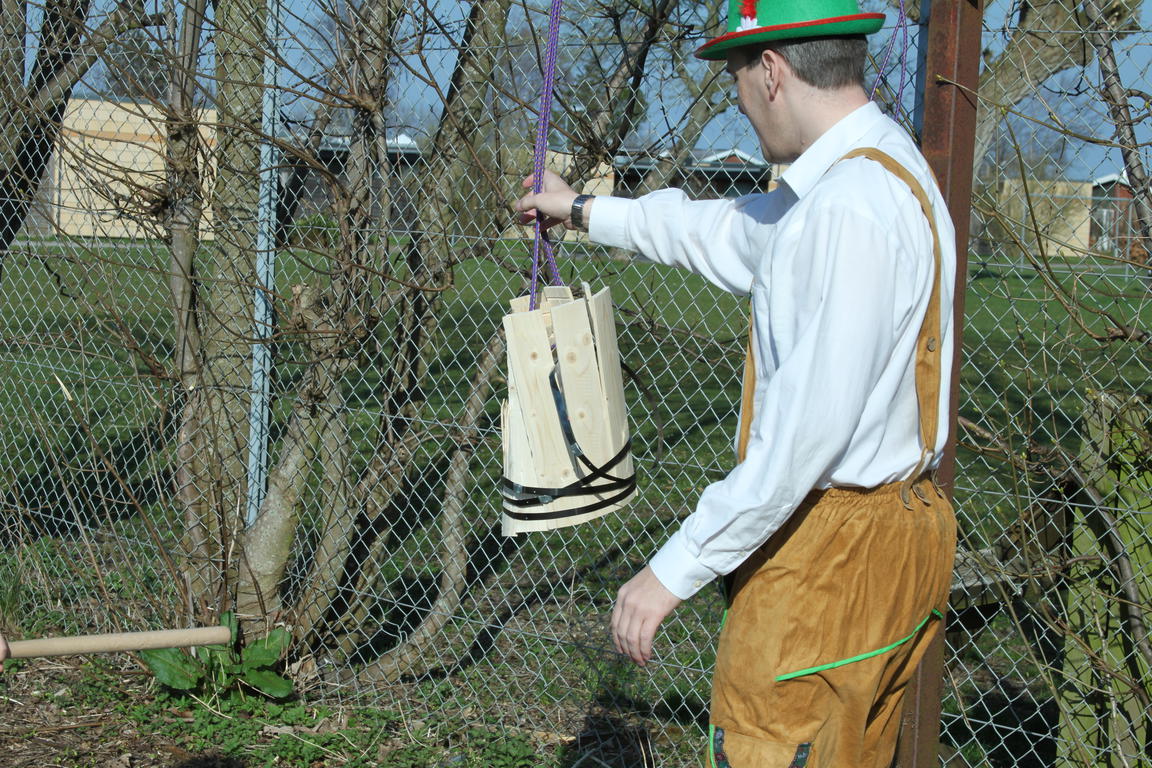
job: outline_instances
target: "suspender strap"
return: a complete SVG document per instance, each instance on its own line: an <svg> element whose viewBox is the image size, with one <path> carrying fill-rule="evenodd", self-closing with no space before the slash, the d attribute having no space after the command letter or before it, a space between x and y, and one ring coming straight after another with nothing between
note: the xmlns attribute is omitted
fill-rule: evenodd
<svg viewBox="0 0 1152 768"><path fill-rule="evenodd" d="M756 374L754 360L753 335L754 333L753 316L750 309L749 316L749 327L742 381L742 392L737 451L738 462L742 462L746 456L750 435L753 411L753 397L756 380Z"/></svg>
<svg viewBox="0 0 1152 768"><path fill-rule="evenodd" d="M933 239L933 281L929 301L916 344L915 380L919 410L920 434L923 450L920 465L913 475L913 480L923 471L935 448L938 436L941 367L941 315L940 282L942 255L942 246L930 199L921 184L907 169L890 156L876 148L864 147L849 152L842 159L863 157L877 162L909 187L929 222Z"/></svg>
<svg viewBox="0 0 1152 768"><path fill-rule="evenodd" d="M920 461L910 480L915 481L920 476L930 460L938 438L941 364L941 311L940 284L942 253L941 243L931 201L923 187L909 171L889 155L876 148L864 147L850 151L839 160L864 157L878 163L909 187L929 222L933 239L933 282L929 301L916 343L915 382L919 414L919 428L922 450ZM741 417L737 449L738 461L743 461L746 455L753 413L753 392L755 385L755 372L752 341L752 332L750 328L743 378Z"/></svg>

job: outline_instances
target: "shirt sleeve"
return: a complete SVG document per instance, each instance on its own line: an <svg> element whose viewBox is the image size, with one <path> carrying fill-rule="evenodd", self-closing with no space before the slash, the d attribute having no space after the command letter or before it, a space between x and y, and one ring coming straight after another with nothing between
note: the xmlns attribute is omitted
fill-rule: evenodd
<svg viewBox="0 0 1152 768"><path fill-rule="evenodd" d="M692 201L679 189L666 189L635 199L604 196L597 197L589 213L589 236L594 242L637 252L648 261L684 268L701 275L715 285L736 295L747 295L752 283L751 266L737 254L747 254L745 226L747 222L743 212L749 198Z"/></svg>
<svg viewBox="0 0 1152 768"><path fill-rule="evenodd" d="M866 215L832 206L808 216L795 257L786 268L810 271L805 290L796 299L794 347L768 381L758 381L747 458L721 480L706 487L695 509L649 563L658 579L679 598L687 598L717 576L731 572L780 527L846 451L860 424L866 401L897 343L893 306L896 282L909 276L900 274L898 244L885 233L888 229ZM757 313L772 310L754 303ZM763 341L758 339L758 354L763 354Z"/></svg>

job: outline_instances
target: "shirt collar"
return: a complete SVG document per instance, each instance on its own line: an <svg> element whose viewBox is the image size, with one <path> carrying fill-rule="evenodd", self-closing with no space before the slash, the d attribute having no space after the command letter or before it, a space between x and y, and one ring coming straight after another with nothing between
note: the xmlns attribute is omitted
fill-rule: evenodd
<svg viewBox="0 0 1152 768"><path fill-rule="evenodd" d="M781 175L780 179L790 187L798 199L804 197L835 162L856 146L876 121L883 118L883 114L874 102L870 101L844 117L809 146Z"/></svg>

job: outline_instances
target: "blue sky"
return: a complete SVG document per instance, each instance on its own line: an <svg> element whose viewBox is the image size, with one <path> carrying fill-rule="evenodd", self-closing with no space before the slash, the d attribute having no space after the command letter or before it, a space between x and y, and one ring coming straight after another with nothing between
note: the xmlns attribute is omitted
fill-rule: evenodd
<svg viewBox="0 0 1152 768"><path fill-rule="evenodd" d="M1111 139L1111 123L1107 112L1093 91L1099 80L1095 67L1090 66L1082 72L1066 72L1044 90L1046 98L1071 128L1104 139ZM915 97L913 73L916 68L919 42L916 27L909 25L906 36L897 26L897 12L883 4L882 0L865 0L865 10L883 10L889 16L886 28L873 39L873 47L879 56L894 35L897 39L887 67L893 85L900 80L901 60L909 73L902 94L905 109L912 109ZM1072 140L1064 150L1065 174L1071 178L1086 180L1118 171L1123 167L1119 151L1106 149L1093 144ZM1129 35L1115 44L1122 79L1128 87L1152 92L1152 40L1148 34ZM759 146L742 116L733 108L715 120L706 132L701 143L705 148L717 150L735 147L755 156L759 156ZM993 54L1002 50L1004 38L1005 19L1013 13L1018 1L991 0L986 7L984 44ZM683 109L682 96L677 97L676 88L666 87L661 90L664 108L651 111L649 135L658 137L668 121L661 120L665 113L673 114ZM1138 141L1152 141L1152 128L1146 120L1138 129ZM1141 7L1142 25L1145 29L1152 14L1152 0ZM1082 91L1076 98L1062 92L1069 89ZM1020 106L1038 110L1039 104Z"/></svg>
<svg viewBox="0 0 1152 768"><path fill-rule="evenodd" d="M320 71L323 60L316 54L330 43L323 28L317 28L319 4L306 0L283 0L285 15L284 55L299 63L300 72L310 76ZM1094 67L1088 67L1081 78L1066 73L1057 85L1064 89L1080 87L1090 92L1070 99L1051 85L1045 92L1069 124L1103 139L1111 138L1110 120L1105 109L1090 91L1098 82ZM402 75L396 80L396 123L418 137L421 129L433 124L438 102L433 90L414 75ZM657 86L660 99L649 97L651 107L646 125L635 137L642 143L658 143L670 131L675 131L677 118L686 108L686 98L668 77ZM1147 34L1130 36L1117 43L1116 50L1125 86L1152 92L1152 42ZM759 148L742 116L732 108L709 125L700 144L702 149L720 150L734 147L758 156ZM1067 149L1067 175L1073 178L1087 179L1115 172L1123 166L1118 152L1082 142L1073 142ZM1004 45L1005 19L1010 17L1015 1L991 0L986 10L984 45L995 54ZM428 50L424 60L430 67L424 75L444 83L455 59L450 46L445 45L439 50ZM433 0L432 5L450 34L458 32L469 3ZM900 38L890 60L889 71L898 74L902 55L906 56L908 70L914 69L917 52L916 28L910 28L907 49ZM881 50L895 30L896 12L879 0L865 0L866 10L884 10L889 16L888 26L873 40L874 49ZM293 117L304 117L311 110L307 100L288 98L285 107ZM574 29L566 29L562 44L576 50L584 44ZM1152 130L1146 123L1140 126L1139 141L1152 141ZM1147 0L1141 8L1145 29L1152 10L1152 0ZM914 97L910 80L904 89L904 102L909 108ZM531 90L539 73L526 72L524 87ZM539 34L543 34L544 14L534 14ZM667 64L655 59L651 66L667 71ZM297 79L285 74L286 85L298 85ZM149 0L149 6L162 7L166 0ZM111 7L112 0L96 0L101 7ZM543 7L543 0L534 0L534 7Z"/></svg>

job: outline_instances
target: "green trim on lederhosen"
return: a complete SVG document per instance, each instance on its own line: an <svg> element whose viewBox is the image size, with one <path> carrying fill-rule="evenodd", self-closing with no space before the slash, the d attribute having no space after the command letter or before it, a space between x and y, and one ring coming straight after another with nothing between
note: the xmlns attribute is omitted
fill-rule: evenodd
<svg viewBox="0 0 1152 768"><path fill-rule="evenodd" d="M932 609L929 615L924 618L908 636L882 648L844 659L784 674L774 678L778 682L789 680L843 666L868 659L888 652L913 639L924 627L930 620L943 618L943 614L938 609Z"/></svg>
<svg viewBox="0 0 1152 768"><path fill-rule="evenodd" d="M709 768L731 768L726 756L722 750L717 756L717 730L714 724L710 724L708 737L709 743L708 749L709 761ZM719 729L719 735L722 740L723 729Z"/></svg>
<svg viewBox="0 0 1152 768"><path fill-rule="evenodd" d="M799 745L791 763L787 768L806 768L811 752L812 743L808 742Z"/></svg>

